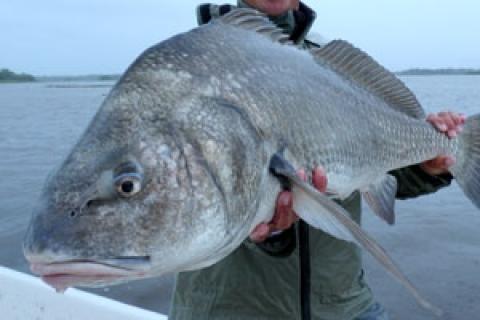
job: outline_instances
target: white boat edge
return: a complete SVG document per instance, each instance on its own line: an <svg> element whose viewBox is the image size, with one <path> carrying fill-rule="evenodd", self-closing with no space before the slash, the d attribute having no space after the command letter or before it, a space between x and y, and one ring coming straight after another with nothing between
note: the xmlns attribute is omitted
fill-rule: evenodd
<svg viewBox="0 0 480 320"><path fill-rule="evenodd" d="M167 320L166 316L93 294L72 288L68 289L66 293L62 294L57 293L50 287L45 284L38 278L0 266L0 316L2 319L17 320L77 320L91 319L114 320L131 320L135 319L150 320Z"/></svg>

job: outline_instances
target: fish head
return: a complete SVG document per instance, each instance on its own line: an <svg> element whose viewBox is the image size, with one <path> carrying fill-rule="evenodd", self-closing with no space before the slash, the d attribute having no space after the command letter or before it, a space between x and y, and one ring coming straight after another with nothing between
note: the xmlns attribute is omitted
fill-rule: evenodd
<svg viewBox="0 0 480 320"><path fill-rule="evenodd" d="M99 286L136 279L201 268L213 264L231 252L247 237L259 205L262 178L268 174L266 154L263 149L261 133L247 114L232 101L232 94L227 94L228 99L222 97L222 82L213 77L203 75L191 58L191 52L180 54L187 46L185 36L180 36L148 50L136 60L113 88L82 137L62 164L48 178L36 207L24 240L24 252L33 272L39 274L50 284L59 290L75 285L86 286ZM171 47L180 42L181 47Z"/></svg>
<svg viewBox="0 0 480 320"><path fill-rule="evenodd" d="M198 148L184 133L168 121L156 123L157 130L143 119L122 121L126 119L104 119L98 114L84 136L60 167L49 177L36 207L24 241L24 252L33 272L42 276L45 281L60 291L73 285L88 286L100 286L190 269L195 265L218 260L211 257L230 240L225 194Z"/></svg>

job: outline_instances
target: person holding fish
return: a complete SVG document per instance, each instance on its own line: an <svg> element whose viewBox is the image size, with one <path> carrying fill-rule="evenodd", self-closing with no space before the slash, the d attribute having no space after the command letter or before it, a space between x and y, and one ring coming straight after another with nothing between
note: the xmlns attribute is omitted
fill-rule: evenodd
<svg viewBox="0 0 480 320"><path fill-rule="evenodd" d="M354 244L337 239L300 221L293 209L293 197L291 192L283 191L278 196L276 209L272 221L258 225L245 243L229 256L213 266L197 271L180 273L177 278L170 319L285 319L362 320L388 320L387 312L375 299L365 280L360 249ZM274 23L285 31L293 42L307 49L323 46L309 38L308 33L315 19L315 12L298 0L239 0L237 6L254 8L268 15ZM441 156L426 162L391 172L398 182L397 198L404 199L431 193L450 184L453 177L448 170L456 161L451 156ZM439 112L426 118L437 130L452 138L459 134L466 119L463 115L453 112ZM198 6L198 24L204 24L235 9L232 5L215 5L206 4ZM305 181L309 180L318 191L326 192L328 183L325 171L318 166L309 174L301 168L297 174ZM360 222L361 210L359 191L340 202L356 222Z"/></svg>

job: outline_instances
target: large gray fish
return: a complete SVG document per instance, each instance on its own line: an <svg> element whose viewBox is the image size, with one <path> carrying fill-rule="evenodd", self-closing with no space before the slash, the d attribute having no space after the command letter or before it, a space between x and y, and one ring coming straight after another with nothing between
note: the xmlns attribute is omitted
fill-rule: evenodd
<svg viewBox="0 0 480 320"><path fill-rule="evenodd" d="M73 285L96 286L205 267L213 264L229 254L245 240L256 225L272 217L276 197L283 184L288 183L294 194L294 208L304 220L336 237L365 247L419 298L418 294L382 250L331 198L344 199L357 190L362 191L376 213L392 223L396 181L387 172L445 154L458 158L452 172L468 197L480 208L480 115L467 119L463 134L457 139L448 139L425 122L423 111L413 94L395 77L362 52L343 41L335 41L320 49L308 51L298 49L260 13L247 9L234 11L210 24L176 36L147 50L130 67L112 90L80 140L63 163L48 179L25 238L24 250L33 270L59 291ZM320 194L296 177L292 167L308 167L315 163L322 165L326 170L329 181L328 195Z"/></svg>

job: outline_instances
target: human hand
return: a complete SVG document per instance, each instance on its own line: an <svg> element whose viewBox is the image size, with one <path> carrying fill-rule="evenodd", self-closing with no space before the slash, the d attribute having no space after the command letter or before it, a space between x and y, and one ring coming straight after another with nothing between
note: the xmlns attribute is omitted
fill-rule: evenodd
<svg viewBox="0 0 480 320"><path fill-rule="evenodd" d="M250 239L254 242L259 243L264 241L275 232L286 230L290 228L299 218L293 209L293 197L291 191L282 191L277 198L276 206L274 215L272 219L269 223L261 223L254 229L250 235ZM312 173L312 184L319 192L326 192L327 180L325 171L320 167L316 167ZM307 176L305 170L301 169L296 172L298 176L305 181L307 180Z"/></svg>
<svg viewBox="0 0 480 320"><path fill-rule="evenodd" d="M466 116L462 114L453 112L441 112L436 114L429 114L426 120L435 127L438 131L443 133L450 138L455 138L462 130L466 120ZM425 162L420 165L420 166L424 171L431 175L439 175L447 173L449 168L455 163L455 158L451 156L440 156Z"/></svg>

